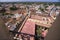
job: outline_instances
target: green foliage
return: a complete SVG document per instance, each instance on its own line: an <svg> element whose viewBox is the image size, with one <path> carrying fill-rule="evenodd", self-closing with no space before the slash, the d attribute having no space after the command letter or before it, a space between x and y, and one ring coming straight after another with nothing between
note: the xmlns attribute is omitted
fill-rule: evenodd
<svg viewBox="0 0 60 40"><path fill-rule="evenodd" d="M42 27L38 26L36 32L37 32L37 36L41 36L41 31L42 33L41 29L42 31Z"/></svg>
<svg viewBox="0 0 60 40"><path fill-rule="evenodd" d="M45 6L46 9L48 6Z"/></svg>
<svg viewBox="0 0 60 40"><path fill-rule="evenodd" d="M2 12L0 13L4 16L5 15L9 15L9 13Z"/></svg>
<svg viewBox="0 0 60 40"><path fill-rule="evenodd" d="M10 7L10 10L17 10L19 8L14 7Z"/></svg>
<svg viewBox="0 0 60 40"><path fill-rule="evenodd" d="M3 17L5 14L6 13L2 13Z"/></svg>
<svg viewBox="0 0 60 40"><path fill-rule="evenodd" d="M55 6L60 6L60 2L58 2L53 4L57 5Z"/></svg>
<svg viewBox="0 0 60 40"><path fill-rule="evenodd" d="M9 14L13 16L15 14Z"/></svg>
<svg viewBox="0 0 60 40"><path fill-rule="evenodd" d="M44 12L44 9L42 8L40 8L38 9Z"/></svg>

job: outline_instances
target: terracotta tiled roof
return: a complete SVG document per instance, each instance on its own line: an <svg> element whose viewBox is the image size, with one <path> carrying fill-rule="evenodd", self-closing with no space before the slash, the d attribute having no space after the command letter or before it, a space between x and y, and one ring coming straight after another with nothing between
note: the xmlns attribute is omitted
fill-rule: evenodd
<svg viewBox="0 0 60 40"><path fill-rule="evenodd" d="M38 20L40 21L35 24L38 24L46 27L50 27L52 25L49 23L53 23L55 21L50 17L40 16L36 15L32 15L31 18L31 19ZM43 18L47 19L44 21ZM42 23L41 24L41 22L42 22ZM45 23L46 23L46 24L45 25Z"/></svg>
<svg viewBox="0 0 60 40"><path fill-rule="evenodd" d="M29 20L27 20L21 32L29 34L35 35L35 23Z"/></svg>

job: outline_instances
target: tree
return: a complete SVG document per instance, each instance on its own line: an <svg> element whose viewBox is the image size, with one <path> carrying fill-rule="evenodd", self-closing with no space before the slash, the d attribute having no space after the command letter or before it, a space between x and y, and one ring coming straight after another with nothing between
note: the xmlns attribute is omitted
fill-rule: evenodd
<svg viewBox="0 0 60 40"><path fill-rule="evenodd" d="M43 8L39 8L40 10L44 12L44 9Z"/></svg>
<svg viewBox="0 0 60 40"><path fill-rule="evenodd" d="M17 10L19 8L14 7L10 7L10 10Z"/></svg>
<svg viewBox="0 0 60 40"><path fill-rule="evenodd" d="M13 5L11 8L10 6L10 10L14 10L12 11L19 9L13 4Z"/></svg>

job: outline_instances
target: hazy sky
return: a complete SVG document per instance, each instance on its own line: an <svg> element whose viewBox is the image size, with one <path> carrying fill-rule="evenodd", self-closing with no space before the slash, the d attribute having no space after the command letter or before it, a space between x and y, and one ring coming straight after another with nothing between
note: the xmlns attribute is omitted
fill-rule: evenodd
<svg viewBox="0 0 60 40"><path fill-rule="evenodd" d="M32 2L36 1L34 2L40 2L38 1L43 2L59 2L59 0L0 0L0 2L27 2L25 1L30 2L28 1Z"/></svg>

